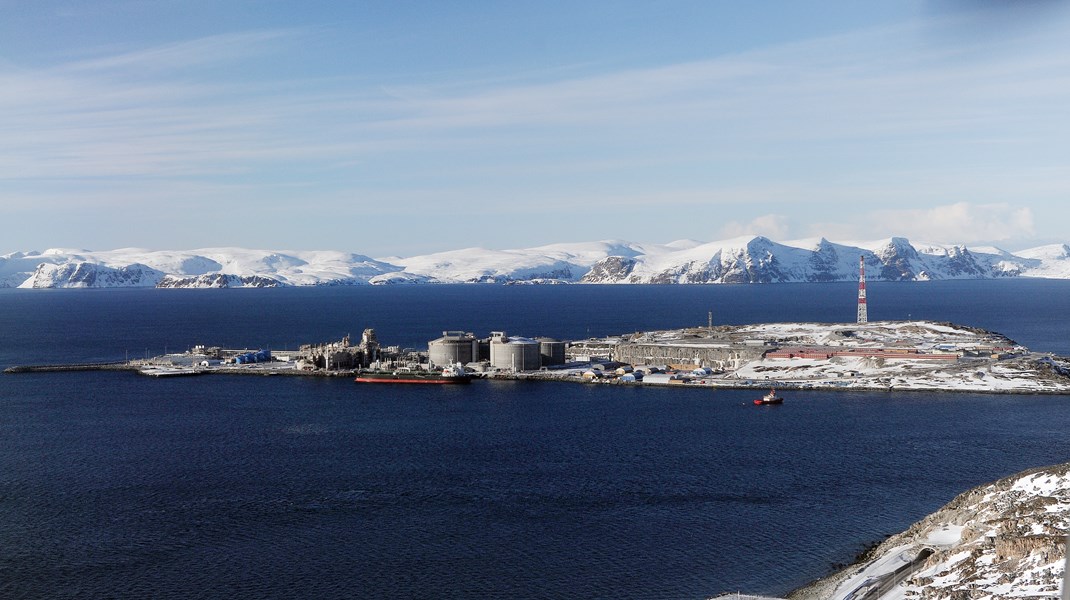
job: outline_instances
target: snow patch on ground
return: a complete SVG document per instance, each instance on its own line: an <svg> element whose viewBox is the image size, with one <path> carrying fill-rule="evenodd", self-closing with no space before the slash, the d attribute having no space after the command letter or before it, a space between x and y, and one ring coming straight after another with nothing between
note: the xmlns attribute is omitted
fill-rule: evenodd
<svg viewBox="0 0 1070 600"><path fill-rule="evenodd" d="M889 322L881 321L864 324L778 323L718 327L713 330L695 329L647 332L629 336L628 343L692 349L739 348L749 351L707 379L707 384L733 387L771 385L794 388L830 388L884 390L941 390L1034 393L1070 393L1070 360L1032 352L999 334L953 324L922 321Z"/></svg>

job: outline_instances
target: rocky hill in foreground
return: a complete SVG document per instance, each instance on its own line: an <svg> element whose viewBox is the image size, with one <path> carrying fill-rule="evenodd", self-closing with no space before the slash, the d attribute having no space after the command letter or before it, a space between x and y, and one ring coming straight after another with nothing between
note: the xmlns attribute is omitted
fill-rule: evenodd
<svg viewBox="0 0 1070 600"><path fill-rule="evenodd" d="M1070 246L1059 244L1010 253L999 249L932 244L916 245L901 237L866 243L839 244L823 239L778 243L758 235L708 243L685 240L662 245L615 241L563 244L511 250L466 249L405 258L395 257L375 259L360 254L332 251L282 251L218 248L183 251L155 251L132 248L104 251L56 249L0 255L0 287L45 288L153 287L274 287L283 286L425 283L567 283L650 284L771 283L850 281L857 279L859 256L864 258L870 281L917 281L947 279L979 279L1013 277L1070 278Z"/></svg>
<svg viewBox="0 0 1070 600"><path fill-rule="evenodd" d="M872 550L862 562L795 592L789 597L793 600L870 600L885 599L952 600L1010 598L1058 598L1066 559L1065 539L1070 528L1070 463L1026 471L965 492L937 511Z"/></svg>

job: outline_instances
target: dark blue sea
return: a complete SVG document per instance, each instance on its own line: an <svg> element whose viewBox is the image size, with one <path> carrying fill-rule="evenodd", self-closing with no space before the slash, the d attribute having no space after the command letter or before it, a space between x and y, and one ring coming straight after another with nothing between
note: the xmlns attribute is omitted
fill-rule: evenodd
<svg viewBox="0 0 1070 600"><path fill-rule="evenodd" d="M903 529L970 487L1031 467L1070 461L1070 398L1059 396L794 391L782 407L749 407L750 392L478 381L461 389L399 389L357 385L344 379L212 376L161 381L124 372L0 375L0 598L704 598L727 590L780 595L851 560L868 545ZM0 290L0 365L114 360L180 350L199 344L281 349L375 329L383 343L422 348L445 329L573 338L705 324L710 310L716 323L854 320L854 284L731 286L423 286L229 290ZM918 318L957 322L996 330L1034 349L1070 355L1070 282L1010 281L869 284L870 320Z"/></svg>

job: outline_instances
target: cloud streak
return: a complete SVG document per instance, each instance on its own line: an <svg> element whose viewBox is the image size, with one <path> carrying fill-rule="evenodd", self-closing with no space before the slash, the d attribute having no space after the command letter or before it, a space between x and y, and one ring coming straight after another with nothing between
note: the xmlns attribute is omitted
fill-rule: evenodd
<svg viewBox="0 0 1070 600"><path fill-rule="evenodd" d="M1070 194L1064 141L1070 134L1070 56L1060 50L1062 37L1042 31L1007 46L1007 53L977 52L976 43L933 44L925 34L941 24L921 21L698 61L580 76L565 70L549 81L525 82L512 77L486 77L472 82L372 81L348 73L297 80L274 73L267 65L311 34L303 30L269 30L232 33L77 60L47 69L0 65L0 180L31 204L35 184L51 206L62 202L62 181L123 182L121 197L130 203L155 196L154 188L184 180L211 197L275 198L277 189L306 189L313 196L362 202L384 197L416 209L433 209L444 197L470 211L524 212L521 201L562 209L590 203L733 210L721 232L756 232L779 238L817 223L839 227L828 213L859 202L898 202L907 208L875 212L872 221L850 225L884 231L895 225L917 231L920 238L977 240L1034 234L1031 210L995 202L1032 185L1046 199ZM767 215L743 223L739 212ZM1041 185L1025 175L1048 171ZM503 208L503 198L515 198L519 206ZM0 207L14 198L0 191ZM242 76L246 69L270 76Z"/></svg>
<svg viewBox="0 0 1070 600"><path fill-rule="evenodd" d="M299 161L307 157L359 159L380 152L410 152L439 141L486 148L526 145L539 150L560 143L588 145L605 154L637 153L657 142L668 155L737 151L775 158L780 143L788 154L799 144L865 143L871 139L904 151L951 146L968 141L984 144L1026 144L1042 124L1065 130L1056 119L1070 100L1070 58L1064 54L1033 56L1024 61L962 64L947 60L929 63L933 53L918 49L905 57L871 51L869 56L836 57L855 49L852 36L704 61L529 85L511 85L455 92L414 84L400 97L340 80L252 82L188 79L186 69L246 61L270 52L273 43L298 34L287 31L265 31L216 36L106 57L80 61L46 71L0 71L0 106L6 137L0 176L49 176L61 170L89 177L104 172L152 176L240 170L292 156ZM903 34L893 30L866 34L879 39ZM616 149L597 147L601 140L622 141Z"/></svg>
<svg viewBox="0 0 1070 600"><path fill-rule="evenodd" d="M967 243L998 241L1030 236L1034 233L1034 215L1028 207L1017 207L1007 204L971 204L964 201L952 204L924 209L900 210L881 210L873 212L872 217L886 235L892 235L898 231L900 235L907 234L919 240L930 241L934 240Z"/></svg>
<svg viewBox="0 0 1070 600"><path fill-rule="evenodd" d="M748 223L744 224L737 221L731 221L723 225L720 230L720 238L732 238L747 235L761 235L774 240L784 240L789 237L790 227L789 218L783 215L775 214L769 214L754 218Z"/></svg>
<svg viewBox="0 0 1070 600"><path fill-rule="evenodd" d="M140 77L153 72L161 72L237 62L264 55L267 48L275 46L277 42L302 36L306 32L299 30L265 30L263 31L239 32L216 35L96 58L85 59L63 65L61 70L76 73L87 73L110 72L130 75L135 73Z"/></svg>
<svg viewBox="0 0 1070 600"><path fill-rule="evenodd" d="M958 203L921 208L881 209L862 212L854 222L827 222L813 225L815 234L836 239L859 240L860 234L876 239L894 236L904 236L916 242L925 243L987 244L1029 238L1035 234L1035 217L1031 208L1003 203Z"/></svg>

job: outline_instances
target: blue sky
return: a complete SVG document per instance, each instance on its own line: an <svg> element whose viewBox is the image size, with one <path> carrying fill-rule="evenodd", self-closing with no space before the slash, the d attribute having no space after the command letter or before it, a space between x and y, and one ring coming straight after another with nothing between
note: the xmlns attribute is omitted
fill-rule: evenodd
<svg viewBox="0 0 1070 600"><path fill-rule="evenodd" d="M185 249L215 246L349 250L374 256L409 255L473 246L503 249L602 238L658 243L687 238L706 241L757 233L781 240L823 236L836 241L872 240L901 234L917 241L998 245L1010 250L1070 239L1070 51L1070 14L1056 1L738 2L666 0L657 2L349 2L221 0L0 0L0 253L51 247Z"/></svg>

